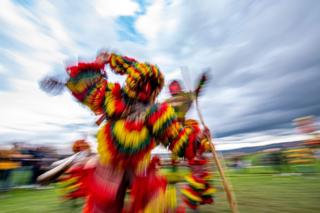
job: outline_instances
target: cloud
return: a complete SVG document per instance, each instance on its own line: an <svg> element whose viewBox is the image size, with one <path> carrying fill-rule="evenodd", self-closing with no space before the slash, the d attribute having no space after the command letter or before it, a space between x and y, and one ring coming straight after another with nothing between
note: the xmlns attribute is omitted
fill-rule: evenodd
<svg viewBox="0 0 320 213"><path fill-rule="evenodd" d="M293 128L291 121L296 117L309 114L320 115L320 102L318 97L320 73L320 50L319 46L320 30L318 26L320 3L315 0L303 1L296 0L280 1L238 1L234 0L220 1L169 1L165 0L145 1L131 1L127 0L115 1L86 1L69 3L59 0L53 2L38 1L28 4L3 0L0 4L2 11L0 15L0 91L1 107L0 138L4 140L17 136L37 141L49 139L58 143L80 136L86 131L93 131L91 125L95 119L91 112L77 103L68 93L57 97L49 97L39 90L37 82L47 73L63 76L65 65L80 58L87 60L92 59L100 48L108 48L140 60L157 64L165 74L166 82L175 78L183 79L180 68L188 65L192 83L207 66L212 70L212 78L200 100L201 109L207 123L216 137L222 137L256 131L265 132L273 130L274 134ZM109 78L114 81L121 81L121 77L110 74ZM161 101L168 96L165 88L160 97ZM196 112L193 108L187 116L196 117Z"/></svg>
<svg viewBox="0 0 320 213"><path fill-rule="evenodd" d="M137 20L137 29L148 38L157 51L161 52L171 59L169 66L176 67L187 64L190 68L193 77L205 67L211 67L213 78L207 90L211 98L201 98L202 110L209 125L218 136L278 128L290 128L292 119L308 114L320 115L319 100L316 95L320 88L316 82L320 79L319 72L319 57L320 49L318 45L320 32L317 26L319 3L315 1L301 2L297 1L276 3L271 1L247 1L243 2L233 1L213 2L205 1L201 4L195 3L186 4L180 1L168 4L163 1L156 1L147 10L146 14ZM172 19L176 26L169 30ZM151 32L147 30L148 26L152 26ZM192 116L197 115L191 111Z"/></svg>
<svg viewBox="0 0 320 213"><path fill-rule="evenodd" d="M113 17L120 16L131 16L135 14L135 12L138 12L139 10L139 5L135 2L131 0L120 0L116 1L108 0L96 0L95 4L96 11L97 11L99 15L104 16L115 16Z"/></svg>
<svg viewBox="0 0 320 213"><path fill-rule="evenodd" d="M304 135L294 134L282 136L278 136L262 134L256 136L247 134L246 135L242 135L242 137L233 138L231 137L227 137L221 138L216 141L215 142L217 150L229 150L247 147L255 147L269 145L269 144L286 143L301 141L303 141L313 138L309 135Z"/></svg>
<svg viewBox="0 0 320 213"><path fill-rule="evenodd" d="M74 32L68 30L68 26L60 19L64 16L59 16L59 8L47 2L38 2L27 8L23 5L15 4L10 1L1 1L1 7L4 11L0 15L0 20L2 27L0 34L5 39L1 42L11 45L1 45L1 70L0 75L4 76L1 80L0 96L1 102L1 108L0 112L1 120L0 127L1 131L0 135L2 143L14 140L21 140L35 142L40 142L51 141L51 143L63 143L70 140L70 137L74 138L82 134L85 130L81 128L70 130L61 124L69 122L74 123L85 122L89 124L94 122L94 118L90 118L90 112L86 110L73 100L69 94L53 98L48 96L39 90L38 81L45 75L55 73L64 73L64 61L74 54L80 52L85 45L75 43L72 37ZM47 125L48 120L52 122L52 125ZM91 130L88 126L87 131Z"/></svg>

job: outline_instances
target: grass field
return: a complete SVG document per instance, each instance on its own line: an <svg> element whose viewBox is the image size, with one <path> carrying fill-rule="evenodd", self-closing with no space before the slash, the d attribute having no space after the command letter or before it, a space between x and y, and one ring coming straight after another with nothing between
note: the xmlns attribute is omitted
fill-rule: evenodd
<svg viewBox="0 0 320 213"><path fill-rule="evenodd" d="M246 213L271 212L291 212L295 213L301 212L305 213L320 212L320 208L319 204L320 198L320 174L304 175L291 175L265 174L239 173L231 172L230 177L237 199L240 211ZM57 212L61 213L68 212L81 212L80 203L79 206L74 208L72 203L62 203L54 189L42 190L30 189L28 190L16 190L0 195L0 212L5 213L36 213ZM216 201L215 205L201 207L200 212L230 212L223 191L216 193ZM216 179L216 185L220 188L221 186Z"/></svg>

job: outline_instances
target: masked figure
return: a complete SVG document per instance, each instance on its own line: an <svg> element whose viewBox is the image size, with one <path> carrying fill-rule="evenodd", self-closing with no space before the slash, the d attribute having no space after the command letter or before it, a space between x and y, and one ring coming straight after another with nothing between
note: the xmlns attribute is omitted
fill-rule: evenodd
<svg viewBox="0 0 320 213"><path fill-rule="evenodd" d="M172 81L169 86L171 97L165 101L171 104L174 108L180 123L184 126L190 127L192 131L190 139L185 151L185 157L187 158L189 166L191 170L191 174L185 177L187 184L181 191L183 199L186 205L192 209L197 209L199 205L208 204L213 203L213 195L216 190L210 183L212 178L207 169L207 159L203 155L203 153L210 150L210 145L208 140L209 128L201 131L198 122L193 119L186 119L185 117L195 99L200 93L204 85L208 78L205 72L201 77L195 90L187 92L183 90L181 84L176 80Z"/></svg>
<svg viewBox="0 0 320 213"><path fill-rule="evenodd" d="M83 212L122 212L126 191L130 186L135 189L134 185L143 180L154 188L141 187L140 194L148 193L148 197L143 199L138 195L133 198L132 212L149 212L145 209L152 209L152 212L163 212L163 208L158 208L163 200L154 198L163 196L164 182L150 175L150 161L151 150L160 143L171 150L175 156L186 157L189 144L192 144L195 139L195 131L193 126L185 126L178 120L174 109L167 103L161 103L155 104L155 100L164 85L164 78L158 67L151 64L139 62L132 58L126 57L113 53L104 52L99 55L94 62L88 63L81 62L67 68L69 76L66 86L77 100L88 107L101 118L106 121L100 128L97 135L99 159L94 166L88 166L87 191L86 204ZM113 83L108 80L104 69L107 64L115 74L124 75L126 79L123 87L118 83ZM138 205L139 201L143 201L143 205ZM153 184L153 180L157 182L162 184Z"/></svg>

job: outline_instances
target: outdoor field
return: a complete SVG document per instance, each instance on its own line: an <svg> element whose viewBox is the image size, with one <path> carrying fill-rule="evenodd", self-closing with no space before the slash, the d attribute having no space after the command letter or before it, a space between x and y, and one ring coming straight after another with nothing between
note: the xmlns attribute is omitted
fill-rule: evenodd
<svg viewBox="0 0 320 213"><path fill-rule="evenodd" d="M261 168L242 171L238 171L228 172L236 195L240 211L245 213L270 212L308 212L313 213L320 212L319 199L320 201L320 173L314 173L307 174L295 173L277 174L270 168ZM66 212L81 212L81 201L76 203L66 202L62 202L56 189L15 189L10 192L0 195L0 212L5 213L30 213L57 212L61 213ZM215 197L216 201L215 205L201 207L200 212L230 212L227 202L218 177L215 177L215 185L221 190L217 192Z"/></svg>

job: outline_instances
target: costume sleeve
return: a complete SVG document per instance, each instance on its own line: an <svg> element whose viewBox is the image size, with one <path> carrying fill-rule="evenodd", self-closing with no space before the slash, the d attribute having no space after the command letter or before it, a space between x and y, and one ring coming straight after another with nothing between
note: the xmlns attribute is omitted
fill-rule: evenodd
<svg viewBox="0 0 320 213"><path fill-rule="evenodd" d="M144 63L139 62L134 59L128 57L122 56L115 54L111 54L109 60L109 64L112 71L118 74L124 75L125 74L127 75L124 86L123 85L123 90L129 98L137 99L141 101L151 100L151 99L155 98L162 88L164 83L164 79L162 74L157 66L152 64ZM146 95L144 89L152 95Z"/></svg>
<svg viewBox="0 0 320 213"><path fill-rule="evenodd" d="M103 74L103 70L104 66L94 62L92 63L85 63L79 62L78 64L73 66L67 67L67 73L69 74L69 78L66 85L71 92L74 97L80 102L86 105L96 114L103 114L103 103L104 103L106 87L109 85Z"/></svg>
<svg viewBox="0 0 320 213"><path fill-rule="evenodd" d="M191 126L184 125L180 122L178 122L174 109L167 103L157 104L151 107L147 120L149 126L153 134L159 143L161 143L165 146L169 148L174 156L184 157L188 158L193 156L188 152L190 146L194 142L197 133L195 129Z"/></svg>
<svg viewBox="0 0 320 213"><path fill-rule="evenodd" d="M124 74L128 74L128 69L134 65L137 61L134 59L124 56L122 56L112 53L110 57L109 62L111 68L113 72L123 75Z"/></svg>
<svg viewBox="0 0 320 213"><path fill-rule="evenodd" d="M133 80L137 80L148 77L158 78L162 78L160 71L157 66L151 64L138 62L135 59L124 56L119 55L112 53L110 57L109 62L111 68L113 72L123 75L124 74L128 74L132 79Z"/></svg>

